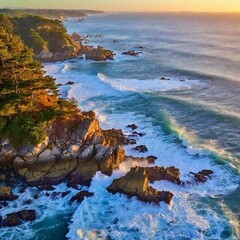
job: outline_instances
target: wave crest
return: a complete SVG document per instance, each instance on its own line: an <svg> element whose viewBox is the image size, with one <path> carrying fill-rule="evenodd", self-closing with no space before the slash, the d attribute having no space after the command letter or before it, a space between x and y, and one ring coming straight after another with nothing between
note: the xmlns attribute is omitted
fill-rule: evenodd
<svg viewBox="0 0 240 240"><path fill-rule="evenodd" d="M168 78L168 80L154 79L141 80L137 79L119 78L110 78L101 73L98 73L98 78L103 82L110 85L114 88L121 91L125 91L144 92L159 92L170 91L183 90L187 90L200 85L203 84L198 80L179 79L177 78Z"/></svg>

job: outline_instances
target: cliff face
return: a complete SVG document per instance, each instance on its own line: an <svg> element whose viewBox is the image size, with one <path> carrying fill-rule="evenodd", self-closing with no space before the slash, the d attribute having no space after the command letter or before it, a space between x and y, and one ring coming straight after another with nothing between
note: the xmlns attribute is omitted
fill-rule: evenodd
<svg viewBox="0 0 240 240"><path fill-rule="evenodd" d="M99 123L94 114L84 113L70 117L59 117L46 128L47 136L44 141L35 146L27 145L22 145L15 149L9 140L1 140L0 153L0 166L14 169L16 175L22 178L28 184L34 186L49 184L57 184L63 182L68 178L69 183L74 184L76 183L85 185L89 185L94 174L99 171L107 175L111 175L112 171L118 167L125 157L125 153L123 149L120 145L124 142L124 138L122 132L118 130L105 131L100 128Z"/></svg>

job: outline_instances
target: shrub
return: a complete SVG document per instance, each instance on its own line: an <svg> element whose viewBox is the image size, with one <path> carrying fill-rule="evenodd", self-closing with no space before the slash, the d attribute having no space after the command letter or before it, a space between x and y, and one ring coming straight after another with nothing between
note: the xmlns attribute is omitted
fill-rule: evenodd
<svg viewBox="0 0 240 240"><path fill-rule="evenodd" d="M44 140L45 135L44 124L45 123L37 123L33 118L26 116L15 116L11 121L8 126L6 130L6 134L15 146L17 146L23 143L34 145Z"/></svg>

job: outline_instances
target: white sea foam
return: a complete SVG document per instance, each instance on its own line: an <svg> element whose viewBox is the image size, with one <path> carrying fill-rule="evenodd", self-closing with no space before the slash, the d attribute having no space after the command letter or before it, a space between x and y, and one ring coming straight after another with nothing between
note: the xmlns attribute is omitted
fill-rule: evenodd
<svg viewBox="0 0 240 240"><path fill-rule="evenodd" d="M35 236L36 232L34 230L39 223L50 217L52 217L58 214L66 214L73 211L76 206L69 205L69 201L72 196L78 191L74 189L69 189L65 184L61 184L55 187L55 192L63 192L71 190L69 194L63 198L57 197L53 199L51 195L51 191L43 190L45 191L38 192L37 188L33 187L26 188L25 192L20 194L18 193L19 189L17 188L14 189L14 194L20 195L18 199L8 203L7 207L1 209L1 213L0 215L4 218L10 213L14 212L28 209L32 209L36 210L36 220L32 222L27 222L16 227L1 228L0 235L0 239L5 240L10 240L23 239L24 235L24 240L31 239ZM34 196L39 192L39 198L35 199ZM31 200L31 204L26 204L27 200ZM50 196L47 196L46 193L49 193Z"/></svg>
<svg viewBox="0 0 240 240"><path fill-rule="evenodd" d="M158 92L165 91L182 90L186 90L201 85L200 81L196 80L187 80L181 81L177 78L169 78L169 80L152 79L144 80L135 79L117 78L110 78L106 76L103 74L99 73L98 76L101 81L105 83L109 84L116 89L123 91L145 92Z"/></svg>
<svg viewBox="0 0 240 240"><path fill-rule="evenodd" d="M70 86L67 97L77 99L82 110L95 110L103 128L122 128L126 134L131 132L125 127L133 122L139 126L137 131L146 133L145 137L139 137L138 143L148 146L148 153L141 154L133 150L134 145L125 147L127 155L140 156L157 155L156 165L167 167L173 165L179 168L181 173L181 181L192 181L189 172L197 172L203 169L210 169L214 171L213 177L204 184L194 184L190 186L180 186L164 181L153 183L154 188L173 192L174 196L171 207L163 204L159 207L139 202L135 198L131 199L119 194L115 195L109 194L106 189L113 179L124 175L133 166L137 165L137 163L130 164L122 163L119 170L114 172L112 176L108 177L98 173L91 184L90 191L94 192L94 197L85 199L74 214L68 235L68 239L102 239L108 236L114 239L176 239L176 237L186 239L220 239L225 227L231 227L228 219L210 206L207 206L201 198L213 198L233 192L238 187L238 180L227 167L215 164L204 149L196 149L186 140L182 139L185 147L180 146L161 134L161 127L152 126L151 119L134 113L110 114L103 114L108 107L108 103L99 101L96 97L110 96L115 97L133 91L144 92L186 89L197 86L202 83L195 81L188 81L182 82L176 79L172 79L168 81L154 80L110 79L100 74L96 77L82 74L76 75L67 70L65 73L61 73L59 82L66 82L69 77L74 77L75 85ZM60 70L54 69L56 76Z"/></svg>
<svg viewBox="0 0 240 240"><path fill-rule="evenodd" d="M162 136L158 134L160 129L152 126L147 119L142 116L135 116L126 113L125 116L116 114L107 115L102 123L106 128L119 127L127 131L126 125L134 122L139 126L137 131L146 133L145 137L139 138L138 144L145 144L149 151L145 154L141 154L132 150L132 146L125 147L128 155L141 156L154 155L158 157L156 164L165 167L174 165L180 169L181 173L181 180L186 181L191 179L189 172L197 172L205 168L214 170L213 178L204 184L185 186L180 186L164 181L156 182L152 185L159 190L164 190L173 192L174 196L171 208L162 203L160 207L141 203L134 198L130 199L120 194L114 195L110 194L106 191L106 187L111 183L113 179L124 175L133 166L122 163L119 171L115 171L111 178L98 173L93 180L90 190L95 193L94 197L87 199L82 203L74 214L68 235L69 239L101 239L109 236L114 239L174 239L178 238L195 239L221 239L220 235L229 224L227 218L218 213L209 206L204 205L200 198L211 197L230 193L235 190L238 185L237 181L232 174L222 167L213 163L207 156L196 157L191 155L184 149L172 143L170 143Z"/></svg>

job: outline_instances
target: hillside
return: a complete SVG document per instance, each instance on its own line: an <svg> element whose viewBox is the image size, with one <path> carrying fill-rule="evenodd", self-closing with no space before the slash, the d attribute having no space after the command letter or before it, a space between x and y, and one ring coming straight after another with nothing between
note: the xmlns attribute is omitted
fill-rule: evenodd
<svg viewBox="0 0 240 240"><path fill-rule="evenodd" d="M11 17L19 17L26 14L42 16L42 17L58 19L65 19L69 17L75 17L79 18L84 17L88 14L95 14L104 13L100 11L86 10L73 10L53 9L0 9L0 13L5 14Z"/></svg>
<svg viewBox="0 0 240 240"><path fill-rule="evenodd" d="M58 116L64 116L73 112L77 112L75 105L65 100L58 98L58 92L53 78L49 76L44 76L45 72L41 63L33 59L33 51L27 47L19 37L14 34L14 27L10 18L4 15L0 14L0 99L0 138L8 138L16 145L24 143L35 144L41 141L45 138L45 127L48 122L54 119Z"/></svg>

